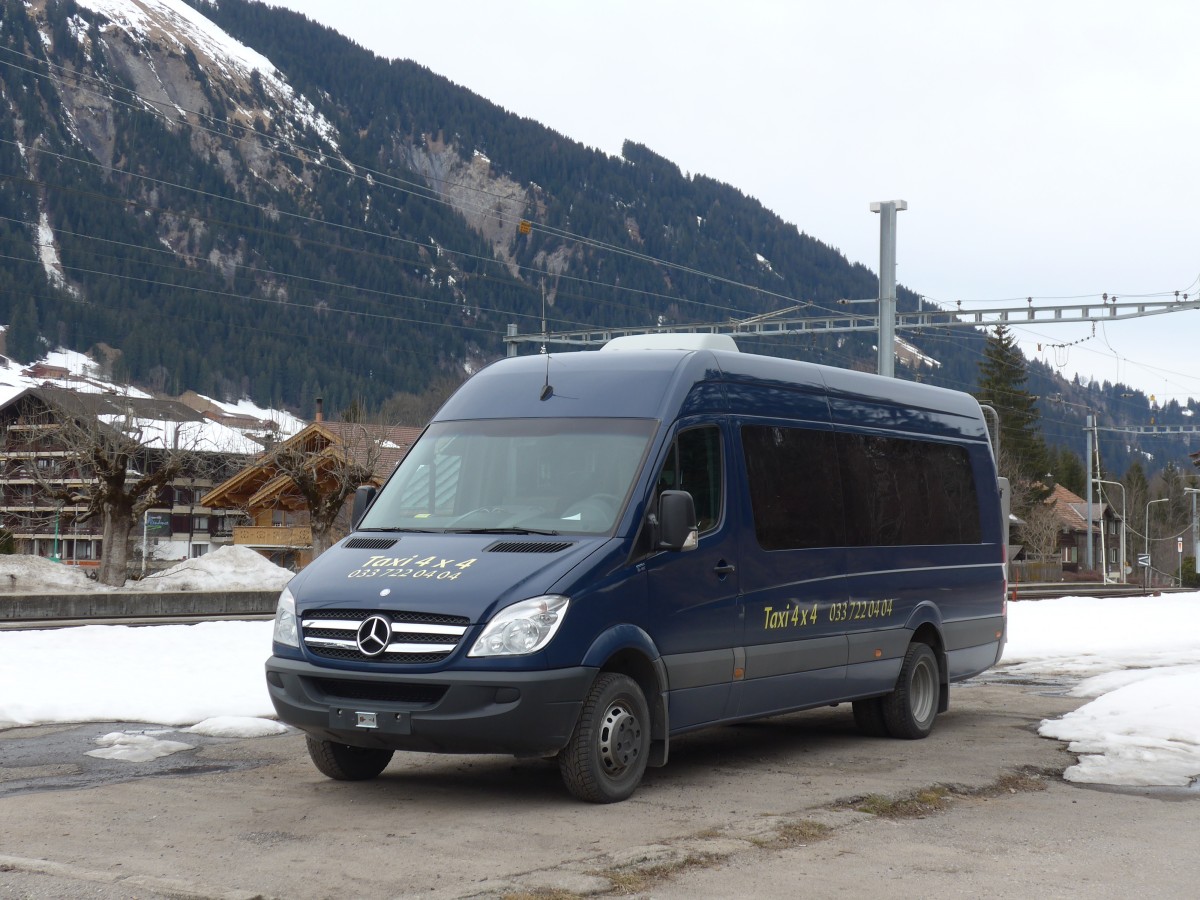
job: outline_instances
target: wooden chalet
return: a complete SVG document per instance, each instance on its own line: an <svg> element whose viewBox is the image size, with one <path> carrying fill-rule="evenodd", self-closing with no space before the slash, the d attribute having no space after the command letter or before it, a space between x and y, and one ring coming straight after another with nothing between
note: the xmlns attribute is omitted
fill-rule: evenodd
<svg viewBox="0 0 1200 900"><path fill-rule="evenodd" d="M371 483L380 486L424 429L413 427L324 421L318 412L318 419L290 438L261 454L248 465L202 497L202 504L240 509L248 518L249 524L233 527L233 543L253 548L281 567L298 570L313 559L313 542L307 505L291 476L282 471L278 462L281 457L300 451L309 456L320 477L326 478L332 490L338 476L337 472L347 457L363 462L373 460ZM343 532L349 528L348 519L340 524Z"/></svg>

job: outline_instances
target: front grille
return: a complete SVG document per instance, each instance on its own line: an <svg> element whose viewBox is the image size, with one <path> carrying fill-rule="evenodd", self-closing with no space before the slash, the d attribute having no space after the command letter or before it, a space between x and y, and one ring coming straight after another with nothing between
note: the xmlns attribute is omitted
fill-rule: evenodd
<svg viewBox="0 0 1200 900"><path fill-rule="evenodd" d="M432 705L440 700L447 690L447 686L443 685L400 683L366 682L335 679L314 679L314 685L328 697L358 700Z"/></svg>
<svg viewBox="0 0 1200 900"><path fill-rule="evenodd" d="M428 613L376 611L372 610L308 609L301 616L303 640L306 648L316 656L329 659L398 664L425 664L439 661L450 655L460 643L470 624L467 617ZM375 656L364 654L359 647L357 638L359 629L365 620L374 615L383 616L390 624L387 649Z"/></svg>

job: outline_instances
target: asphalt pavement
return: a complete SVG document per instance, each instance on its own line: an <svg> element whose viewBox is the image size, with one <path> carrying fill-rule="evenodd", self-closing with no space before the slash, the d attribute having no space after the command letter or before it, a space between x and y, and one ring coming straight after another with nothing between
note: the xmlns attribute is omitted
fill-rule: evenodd
<svg viewBox="0 0 1200 900"><path fill-rule="evenodd" d="M561 899L588 896L660 898L846 896L884 891L889 897L1059 897L1192 896L1200 871L1194 848L1200 793L1181 790L1104 790L1067 784L1060 773L1074 760L1061 743L1036 736L1037 723L1080 705L1053 685L1017 684L995 677L952 687L950 709L923 742L865 738L856 733L848 705L689 734L673 743L668 766L650 770L633 799L604 807L580 803L568 795L551 760L400 754L379 779L360 783L330 782L313 769L298 733L252 739L219 739L169 733L162 736L195 744L195 749L143 763L97 760L84 754L103 733L151 727L123 722L0 730L0 898L329 897Z"/></svg>

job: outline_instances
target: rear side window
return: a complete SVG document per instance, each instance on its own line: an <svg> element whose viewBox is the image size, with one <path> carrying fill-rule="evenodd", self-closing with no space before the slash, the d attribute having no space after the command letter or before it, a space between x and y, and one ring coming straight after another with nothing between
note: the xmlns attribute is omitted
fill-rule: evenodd
<svg viewBox="0 0 1200 900"><path fill-rule="evenodd" d="M746 425L741 430L757 541L766 550L843 546L843 504L833 432L790 427Z"/></svg>
<svg viewBox="0 0 1200 900"><path fill-rule="evenodd" d="M846 546L936 545L978 543L981 539L978 497L968 454L961 446L902 438L767 425L744 425L741 432L757 541L766 550Z"/></svg>
<svg viewBox="0 0 1200 900"><path fill-rule="evenodd" d="M978 543L981 539L979 507L970 461L963 446L874 435L840 433L836 435L847 508L847 543L852 546L926 545Z"/></svg>

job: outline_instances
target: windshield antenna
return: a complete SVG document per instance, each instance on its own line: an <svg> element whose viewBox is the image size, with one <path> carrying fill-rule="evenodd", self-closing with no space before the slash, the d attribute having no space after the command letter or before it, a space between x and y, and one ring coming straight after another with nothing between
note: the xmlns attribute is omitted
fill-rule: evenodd
<svg viewBox="0 0 1200 900"><path fill-rule="evenodd" d="M548 349L548 333L546 317L546 296L544 278L541 283L542 305L542 320L543 342L541 346L541 353L546 356L546 362L545 381L540 396L540 401L545 401L553 396L554 390L549 381L550 357Z"/></svg>

